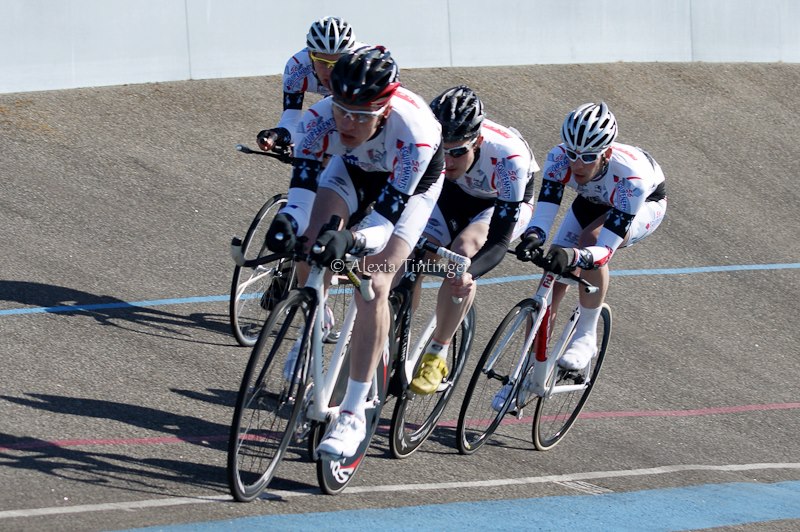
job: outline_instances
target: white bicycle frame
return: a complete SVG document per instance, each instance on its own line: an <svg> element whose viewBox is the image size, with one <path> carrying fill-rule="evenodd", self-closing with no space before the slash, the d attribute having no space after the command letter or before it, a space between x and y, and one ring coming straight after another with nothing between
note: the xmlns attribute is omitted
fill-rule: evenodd
<svg viewBox="0 0 800 532"><path fill-rule="evenodd" d="M350 300L341 329L341 333L335 345L327 370L323 366L323 315L327 297L325 289L325 269L318 265L313 265L305 286L314 290L319 303L316 309L310 342L311 370L313 378L312 399L305 413L305 418L324 423L338 413L338 407L328 406L343 366L345 356L350 340L357 311L355 300L356 292ZM358 279L349 271L350 280L354 282L355 291L367 300L374 298L369 279ZM377 391L377 376L373 374L371 387L364 408L374 408L380 401ZM384 352L385 361L388 365L388 353Z"/></svg>
<svg viewBox="0 0 800 532"><path fill-rule="evenodd" d="M550 316L554 283L560 282L570 285L578 283L546 271L541 278L537 291L532 298L538 305L538 309L533 316L533 323L527 334L516 366L510 380L516 383L527 368L531 371L526 392L541 397L548 398L554 394L572 392L583 389L589 384L588 378L583 384L566 384L556 385L556 379L552 378L556 369L557 356L570 339L574 331L574 326L580 314L579 307L575 307L558 340L551 348L543 348L531 354L536 333L543 327L548 327L543 321ZM516 318L517 321L499 344L488 367L493 367L500 354L504 351L512 333L529 318L528 314L522 313ZM591 293L596 292L598 287L588 286L583 288ZM529 357L535 357L532 369ZM518 390L526 383L521 383L517 388Z"/></svg>

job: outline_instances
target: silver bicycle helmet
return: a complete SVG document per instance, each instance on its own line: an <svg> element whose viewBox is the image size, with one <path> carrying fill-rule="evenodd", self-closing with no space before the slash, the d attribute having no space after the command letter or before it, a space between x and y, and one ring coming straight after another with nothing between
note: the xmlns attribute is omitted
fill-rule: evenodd
<svg viewBox="0 0 800 532"><path fill-rule="evenodd" d="M599 152L606 148L616 139L618 131L616 119L609 109L606 103L602 102L600 104L590 103L582 105L567 115L562 127L561 136L563 141L569 149L581 152Z"/></svg>
<svg viewBox="0 0 800 532"><path fill-rule="evenodd" d="M447 90L432 100L430 107L442 127L443 142L453 142L472 139L479 134L481 125L484 119L483 104L475 92L467 86L461 85Z"/></svg>
<svg viewBox="0 0 800 532"><path fill-rule="evenodd" d="M333 17L329 16L320 19L313 23L310 28L307 35L307 49L312 52L328 54L341 54L351 50L356 46L356 41L353 30L349 23L338 17Z"/></svg>

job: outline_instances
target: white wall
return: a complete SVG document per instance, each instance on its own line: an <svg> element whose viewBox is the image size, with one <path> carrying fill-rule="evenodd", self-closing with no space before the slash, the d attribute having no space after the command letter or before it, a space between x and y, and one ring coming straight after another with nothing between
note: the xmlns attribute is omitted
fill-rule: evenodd
<svg viewBox="0 0 800 532"><path fill-rule="evenodd" d="M800 62L800 33L793 24L800 18L800 0L407 0L400 2L381 0L297 0L277 2L273 0L0 0L0 93L173 80L281 74L287 57L304 46L304 36L312 20L328 14L342 15L353 25L360 40L390 47L401 68L607 62L625 61Z"/></svg>

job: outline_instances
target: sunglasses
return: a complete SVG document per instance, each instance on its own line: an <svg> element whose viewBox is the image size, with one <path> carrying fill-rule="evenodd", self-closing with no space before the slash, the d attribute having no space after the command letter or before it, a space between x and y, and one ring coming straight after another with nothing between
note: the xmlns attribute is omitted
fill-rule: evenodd
<svg viewBox="0 0 800 532"><path fill-rule="evenodd" d="M459 158L466 154L475 144L477 141L477 137L470 141L466 144L459 146L451 148L444 148L444 154L453 158Z"/></svg>
<svg viewBox="0 0 800 532"><path fill-rule="evenodd" d="M569 161L574 162L580 159L583 163L590 164L595 162L605 151L593 152L579 153L570 149L565 148L565 152L567 157Z"/></svg>
<svg viewBox="0 0 800 532"><path fill-rule="evenodd" d="M360 124L366 123L373 119L382 115L388 107L388 103L379 109L374 111L358 110L349 109L332 100L333 110L334 116L340 119L347 119Z"/></svg>
<svg viewBox="0 0 800 532"><path fill-rule="evenodd" d="M328 69L333 69L338 59L330 60L319 57L315 54L313 52L309 52L309 55L313 62L321 63L323 65Z"/></svg>

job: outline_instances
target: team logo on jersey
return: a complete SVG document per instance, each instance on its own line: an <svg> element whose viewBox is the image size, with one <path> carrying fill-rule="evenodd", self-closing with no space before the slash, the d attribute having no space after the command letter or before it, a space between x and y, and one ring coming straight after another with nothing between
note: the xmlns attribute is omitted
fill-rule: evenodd
<svg viewBox="0 0 800 532"><path fill-rule="evenodd" d="M634 185L631 180L641 181L638 177L634 177L623 179L616 175L613 176L616 185L612 197L615 205L624 211L631 211L631 198L637 198L644 194L642 190Z"/></svg>
<svg viewBox="0 0 800 532"><path fill-rule="evenodd" d="M309 64L310 65L297 64L291 68L285 82L284 89L287 92L305 92L308 88L308 78L313 72L313 66Z"/></svg>
<svg viewBox="0 0 800 532"><path fill-rule="evenodd" d="M396 152L394 160L394 169L392 179L396 188L400 190L407 190L411 181L413 173L419 169L419 161L413 156L412 152L413 144L407 144L399 138L396 142Z"/></svg>
<svg viewBox="0 0 800 532"><path fill-rule="evenodd" d="M318 115L306 124L301 126L303 134L303 138L300 142L300 149L303 154L317 156L323 153L327 147L328 141L327 137L331 132L335 130L335 123L332 117L326 119L323 115Z"/></svg>
<svg viewBox="0 0 800 532"><path fill-rule="evenodd" d="M495 169L495 175L492 179L494 187L497 188L498 179L500 186L499 195L503 198L508 199L513 197L513 182L517 180L517 173L508 163L507 159L503 158L503 159L496 160Z"/></svg>

